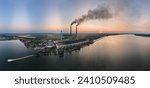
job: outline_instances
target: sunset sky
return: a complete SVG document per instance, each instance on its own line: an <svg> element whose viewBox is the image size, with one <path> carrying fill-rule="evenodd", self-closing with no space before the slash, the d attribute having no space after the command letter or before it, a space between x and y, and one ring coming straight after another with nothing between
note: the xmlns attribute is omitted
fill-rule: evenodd
<svg viewBox="0 0 150 88"><path fill-rule="evenodd" d="M65 32L69 31L69 27L71 22L75 19L80 17L88 12L89 9L93 10L94 9L99 5L106 5L110 7L114 15L113 17L109 19L95 20L90 20L83 23L78 27L80 32L100 32L98 33L105 32L150 32L150 4L150 0L0 0L0 33L7 32L58 32L61 30L65 31ZM75 26L72 27L75 28Z"/></svg>

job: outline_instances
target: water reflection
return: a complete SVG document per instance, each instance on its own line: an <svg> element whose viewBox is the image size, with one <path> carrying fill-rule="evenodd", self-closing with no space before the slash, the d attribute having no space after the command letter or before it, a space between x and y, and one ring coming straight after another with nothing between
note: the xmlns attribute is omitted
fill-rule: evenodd
<svg viewBox="0 0 150 88"><path fill-rule="evenodd" d="M12 58L16 58L17 55L19 57L27 55L32 53L31 50L26 48L23 43L18 40L10 40L8 41L0 41L0 57L1 55L0 59L1 61L4 57L5 59Z"/></svg>
<svg viewBox="0 0 150 88"><path fill-rule="evenodd" d="M80 45L74 47L64 48L59 48L59 49L55 47L51 48L46 48L46 47L43 49L39 51L34 51L35 53L38 57L43 56L48 56L55 55L59 57L59 58L63 58L64 56L64 54L72 54L74 52L79 52L81 49L82 48L89 46L89 45L95 43L93 42L88 42L88 43ZM28 46L27 45L27 47L28 47Z"/></svg>
<svg viewBox="0 0 150 88"><path fill-rule="evenodd" d="M138 37L130 35L121 35L119 36L115 36L107 37L103 38L95 43L89 47L85 47L85 48L81 50L80 55L84 60L83 62L92 59L93 61L98 60L100 63L100 60L104 60L106 63L107 61L106 65L107 69L116 70L123 70L121 69L128 70L137 70L150 69L150 64L149 60L150 56L148 53L150 52L150 38L140 37ZM148 64L145 64L146 63Z"/></svg>
<svg viewBox="0 0 150 88"><path fill-rule="evenodd" d="M117 36L111 36L102 38L91 44L84 46L74 48L66 49L68 50L60 49L61 50L53 49L46 49L43 51L41 51L37 57L33 57L31 58L13 62L11 63L4 62L6 58L18 57L26 55L28 55L31 53L29 48L27 49L21 42L17 41L13 42L15 43L6 42L2 44L0 41L0 55L1 59L0 70L58 70L56 71L65 70L83 70L89 70L87 71L96 70L122 70L132 70L130 71L139 70L150 70L150 53L149 55L150 49L150 38L146 37L141 37L130 35L121 35Z"/></svg>

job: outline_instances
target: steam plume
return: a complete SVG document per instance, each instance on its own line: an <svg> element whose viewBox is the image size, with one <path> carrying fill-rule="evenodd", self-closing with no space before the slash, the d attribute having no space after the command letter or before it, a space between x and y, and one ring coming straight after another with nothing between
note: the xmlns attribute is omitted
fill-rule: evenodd
<svg viewBox="0 0 150 88"><path fill-rule="evenodd" d="M89 10L87 14L83 15L79 18L74 20L71 24L71 25L76 24L78 24L76 26L80 25L80 24L89 20L93 20L100 19L98 20L103 19L107 19L112 18L112 14L109 7L107 6L101 6L99 5L96 9L92 10Z"/></svg>

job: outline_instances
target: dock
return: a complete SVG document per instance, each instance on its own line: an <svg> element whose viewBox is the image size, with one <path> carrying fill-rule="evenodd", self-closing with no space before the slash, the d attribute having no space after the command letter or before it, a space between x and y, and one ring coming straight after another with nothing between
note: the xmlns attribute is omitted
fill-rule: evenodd
<svg viewBox="0 0 150 88"><path fill-rule="evenodd" d="M32 57L37 56L35 55L30 55L26 56L14 59L8 59L8 62L11 62L20 60Z"/></svg>

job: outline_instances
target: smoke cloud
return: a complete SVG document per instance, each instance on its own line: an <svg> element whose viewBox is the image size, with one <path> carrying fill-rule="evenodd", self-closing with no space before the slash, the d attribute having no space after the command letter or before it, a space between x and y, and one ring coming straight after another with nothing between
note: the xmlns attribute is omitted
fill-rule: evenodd
<svg viewBox="0 0 150 88"><path fill-rule="evenodd" d="M80 25L80 24L89 20L95 20L108 19L113 17L111 12L111 8L110 10L109 6L101 6L99 5L96 9L92 10L89 10L87 14L83 15L79 18L74 20L71 24L71 26L74 24L78 24L76 26Z"/></svg>

